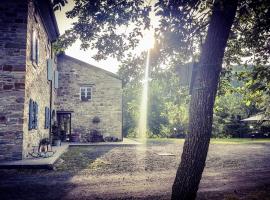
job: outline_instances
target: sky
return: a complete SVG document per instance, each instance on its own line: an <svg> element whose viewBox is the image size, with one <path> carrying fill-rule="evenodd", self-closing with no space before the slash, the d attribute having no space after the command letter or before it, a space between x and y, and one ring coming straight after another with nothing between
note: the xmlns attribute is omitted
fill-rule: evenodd
<svg viewBox="0 0 270 200"><path fill-rule="evenodd" d="M66 54L72 57L76 58L85 62L93 65L100 68L104 69L113 73L117 73L120 63L114 58L109 58L106 60L97 61L91 57L95 54L95 51L89 49L85 51L80 49L80 41L78 40L70 47L65 51ZM67 4L63 7L62 7L60 12L59 10L55 12L57 22L60 33L61 34L62 34L68 29L72 27L72 23L77 19L72 19L66 18L66 17L65 13L73 8L74 4L73 0L69 0ZM153 39L151 39L151 38L153 34L149 32L145 31L144 33L144 37L137 48L134 53L138 53L138 54L151 46L152 46ZM153 17L150 16L152 22L153 21L156 25L157 21L158 20L152 20Z"/></svg>
<svg viewBox="0 0 270 200"><path fill-rule="evenodd" d="M94 52L93 50L89 50L85 51L80 49L80 41L76 41L73 45L66 50L65 53L70 56L76 58L85 62L101 68L111 72L115 73L118 71L119 65L120 64L116 59L112 58L108 58L107 60L97 61L92 58L93 54L94 56ZM75 3L71 0L69 0L67 4L59 11L59 10L55 12L57 22L60 33L61 34L62 34L68 29L72 27L72 23L75 20L66 18L65 13L66 12L72 9Z"/></svg>

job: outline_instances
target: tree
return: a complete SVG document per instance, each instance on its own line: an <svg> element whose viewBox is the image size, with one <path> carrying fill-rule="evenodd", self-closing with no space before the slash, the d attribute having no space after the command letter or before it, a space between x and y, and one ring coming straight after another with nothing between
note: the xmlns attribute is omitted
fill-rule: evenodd
<svg viewBox="0 0 270 200"><path fill-rule="evenodd" d="M223 61L228 65L232 62L241 62L240 56L252 56L252 60L257 63L267 63L269 59L269 50L270 2L266 0L257 1L253 0L223 0L207 1L192 0L188 1L166 0L158 0L154 6L155 14L160 17L160 25L156 29L156 44L155 57L159 62L171 60L177 60L180 53L186 62L192 58L199 61L190 105L189 132L185 142L183 152L172 190L172 199L195 199L207 155L212 128L213 107L218 86L221 68ZM103 59L110 55L122 60L128 50L136 47L142 34L142 28L149 28L151 5L143 0L134 1L128 0L99 0L93 1L75 0L75 7L66 15L71 18L78 17L78 22L74 23L73 27L65 32L58 44L58 48L66 48L77 39L81 40L83 49L89 48L96 48L98 52L95 59ZM130 23L134 23L131 30L120 28L129 27Z"/></svg>
<svg viewBox="0 0 270 200"><path fill-rule="evenodd" d="M174 63L164 68L155 67L155 70L151 70L150 76L151 81L149 83L149 95L148 130L148 137L168 137L172 136L174 132L174 128L186 133L187 125L188 99L187 88L179 88L179 77L176 72L174 64ZM125 136L136 137L137 135L136 125L138 124L139 116L139 108L142 90L142 81L144 77L145 59L145 51L142 55L131 57L123 61L119 69L119 75L123 81L123 121L123 131ZM154 66L153 62L150 66Z"/></svg>
<svg viewBox="0 0 270 200"><path fill-rule="evenodd" d="M198 65L198 72L195 81L191 99L190 110L189 133L186 138L179 168L178 168L172 191L172 199L195 199L199 184L205 164L206 159L211 135L213 114L213 107L218 85L219 77L226 45L236 12L237 5L237 1L233 0L231 1L217 1L214 5L213 12L211 17L207 34Z"/></svg>

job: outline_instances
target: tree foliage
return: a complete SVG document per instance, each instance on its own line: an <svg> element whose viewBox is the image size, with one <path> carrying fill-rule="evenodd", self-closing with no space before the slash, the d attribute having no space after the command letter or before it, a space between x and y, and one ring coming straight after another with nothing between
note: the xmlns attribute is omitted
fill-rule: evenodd
<svg viewBox="0 0 270 200"><path fill-rule="evenodd" d="M136 1L130 0L75 0L75 7L67 13L67 17L77 19L71 29L67 30L56 45L57 49L64 49L80 38L82 49L92 48L97 50L96 59L104 59L109 56L122 60L127 55L129 50L135 48L143 34L143 30L151 28L150 13L154 13L160 23L155 29L155 37L156 41L155 50L153 55L155 62L153 71L162 69L162 63L198 61L198 69L192 93L189 122L189 133L186 139L180 164L172 190L172 199L195 199L200 180L205 164L212 128L213 110L214 102L217 90L222 63L228 65L234 63L243 64L243 57L255 64L252 74L256 80L251 80L250 88L260 88L260 92L267 92L269 88L267 81L269 68L262 68L269 60L270 39L269 35L270 17L270 0L264 0L214 0L201 0L179 1L173 0L158 0L153 4L140 0ZM164 122L162 116L163 108L162 103L168 91L162 89L167 84L158 80L151 83L155 92L163 96L152 97L153 103L150 112L156 110L160 115L154 116L155 121L160 121L164 124L169 122ZM125 80L126 86L137 78L132 76ZM133 72L142 73L141 68ZM224 87L219 84L220 92ZM138 82L132 86L137 88ZM158 77L158 73L151 77ZM159 125L153 127L160 129ZM167 98L164 102L170 102ZM154 133L160 130L153 130ZM126 67L125 72L129 71ZM169 80L174 79L170 76ZM261 80L262 84L257 80Z"/></svg>
<svg viewBox="0 0 270 200"><path fill-rule="evenodd" d="M143 29L147 29L151 28L151 20L149 14L153 12L159 22L159 26L155 28L156 46L158 58L163 60L176 58L181 53L188 61L191 56L198 57L202 45L204 41L209 22L209 17L211 13L213 5L213 1L201 1L197 0L185 1L163 0L152 1L114 0L95 0L91 1L85 0L75 0L75 7L66 14L68 18L78 19L69 30L62 35L57 46L60 49L65 49L78 39L81 41L81 48L84 49L90 48L97 49L96 59L104 59L110 56L118 58L120 61L125 56L127 51L136 47L143 34ZM226 64L234 63L243 64L242 57L246 57L254 63L266 64L269 60L270 38L269 31L270 21L270 2L267 0L254 1L256 0L240 0L238 4L236 18L233 24L224 59ZM67 2L66 0L54 0L55 8L59 8Z"/></svg>
<svg viewBox="0 0 270 200"><path fill-rule="evenodd" d="M151 70L150 77L151 75L151 80L149 84L149 97L148 104L149 102L148 123L148 137L166 137L177 136L177 133L187 133L188 107L189 97L187 93L187 89L179 87L180 82L175 70L175 66L171 66L163 69L159 67L155 67L155 70ZM124 134L130 136L136 137L137 133L137 127L139 116L139 108L141 99L143 74L145 66L145 53L143 53L138 57L130 57L124 61L119 70L119 74L123 81L124 87L123 101L124 107L123 106L124 118Z"/></svg>

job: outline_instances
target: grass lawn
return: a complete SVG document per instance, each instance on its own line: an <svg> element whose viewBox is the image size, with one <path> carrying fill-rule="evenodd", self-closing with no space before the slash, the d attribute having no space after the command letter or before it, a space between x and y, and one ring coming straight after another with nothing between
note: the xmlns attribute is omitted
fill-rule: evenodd
<svg viewBox="0 0 270 200"><path fill-rule="evenodd" d="M254 139L248 138L223 138L225 139L218 138L215 138L211 139L211 144L244 144L261 143L268 143L270 142L270 138L258 138Z"/></svg>
<svg viewBox="0 0 270 200"><path fill-rule="evenodd" d="M247 144L264 143L270 143L270 138L255 138L253 139L249 138L211 138L211 144ZM149 138L148 140L147 138L147 143L154 143L156 144L165 142L166 143L184 143L184 139L172 138ZM139 141L138 139L134 139L134 140L138 140Z"/></svg>
<svg viewBox="0 0 270 200"><path fill-rule="evenodd" d="M92 200L96 199L105 200L120 199L153 200L160 199L165 200L170 198L171 187L175 177L176 170L179 164L183 146L184 139L148 139L146 145L128 146L110 146L72 147L64 154L60 158L55 166L55 170L0 170L0 200L17 199L39 200L58 199L63 199L67 200L76 199L83 199ZM213 139L210 147L205 169L201 182L198 195L198 200L210 200L215 199L220 200L241 200L245 199L260 200L269 200L270 186L270 140L234 139ZM162 156L161 153L171 153L171 156Z"/></svg>

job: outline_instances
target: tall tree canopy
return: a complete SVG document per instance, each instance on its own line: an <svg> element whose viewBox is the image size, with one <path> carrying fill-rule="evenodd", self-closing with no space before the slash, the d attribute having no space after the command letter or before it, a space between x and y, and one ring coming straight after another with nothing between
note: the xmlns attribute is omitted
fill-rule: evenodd
<svg viewBox="0 0 270 200"><path fill-rule="evenodd" d="M155 36L156 42L152 57L156 65L170 61L188 62L192 60L198 61L198 66L191 97L189 123L189 133L186 139L181 160L172 190L172 199L195 199L201 177L205 164L212 129L213 107L218 86L220 73L223 64L229 65L233 63L243 63L243 57L255 64L254 71L259 71L255 77L266 77L265 73L261 73L262 66L269 62L270 44L269 30L270 22L270 0L192 0L188 1L168 0L145 1L141 0L75 0L75 7L67 13L67 17L77 19L73 26L62 35L55 48L65 49L79 38L82 49L92 48L97 49L96 59L104 59L110 56L123 60L130 49L136 48L143 34L143 29L152 29L150 14L156 16L156 20L159 20L159 25L155 27ZM57 0L56 9L62 4ZM269 67L264 70L269 71Z"/></svg>

